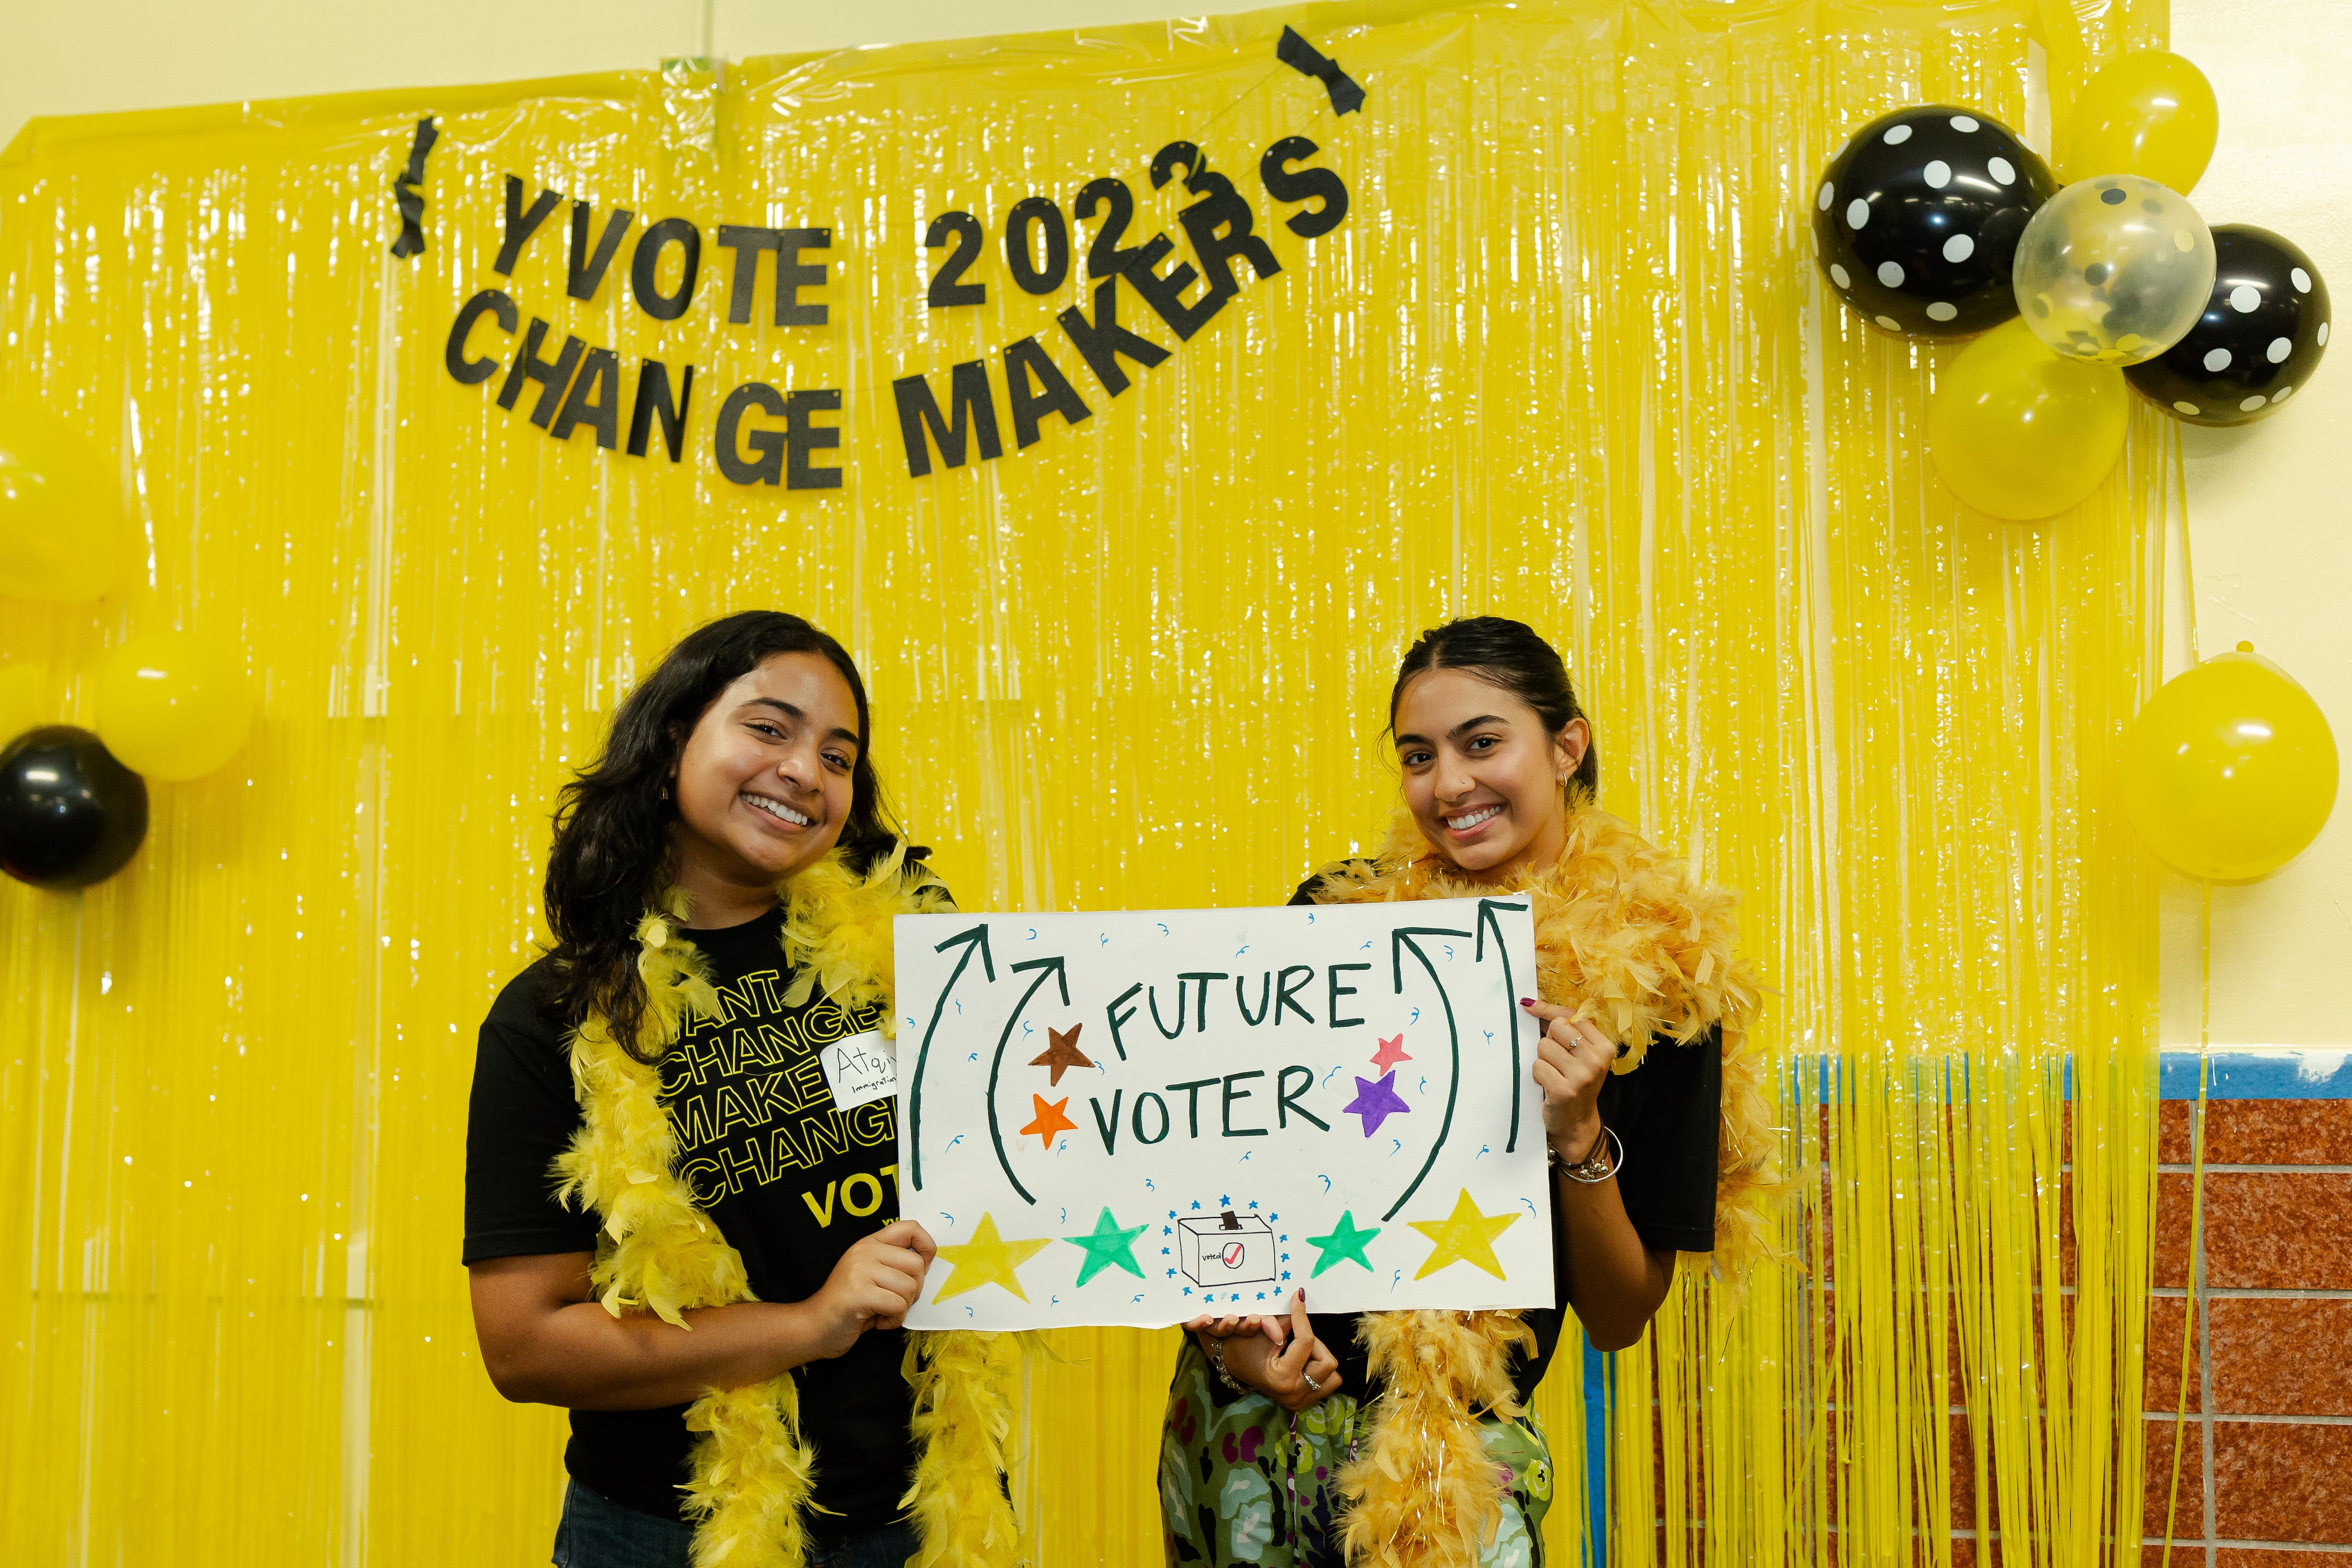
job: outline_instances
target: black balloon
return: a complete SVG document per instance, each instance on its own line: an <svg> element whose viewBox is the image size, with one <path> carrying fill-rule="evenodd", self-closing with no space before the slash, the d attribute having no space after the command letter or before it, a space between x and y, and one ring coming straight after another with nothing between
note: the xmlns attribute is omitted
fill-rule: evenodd
<svg viewBox="0 0 2352 1568"><path fill-rule="evenodd" d="M2211 229L2216 254L2216 280L2207 307L2187 335L2162 355L2126 369L2131 384L2186 423L2211 426L2240 426L2265 417L2304 384L2318 365L2327 340L2330 306L2326 284L2308 257L2293 243L2270 231L2249 225L2225 225Z"/></svg>
<svg viewBox="0 0 2352 1568"><path fill-rule="evenodd" d="M2044 163L2002 124L1979 111L1946 105L1899 110L1864 125L1831 163L1814 194L1813 220L1818 262L1843 302L1887 331L1937 338L1975 335L2018 313L2011 276L2016 246L2030 217L2060 187Z"/></svg>
<svg viewBox="0 0 2352 1568"><path fill-rule="evenodd" d="M0 751L0 870L16 879L47 889L71 890L102 880L121 868L137 849L147 828L148 804L145 782L113 757L92 732L68 726L47 726L26 732Z"/></svg>

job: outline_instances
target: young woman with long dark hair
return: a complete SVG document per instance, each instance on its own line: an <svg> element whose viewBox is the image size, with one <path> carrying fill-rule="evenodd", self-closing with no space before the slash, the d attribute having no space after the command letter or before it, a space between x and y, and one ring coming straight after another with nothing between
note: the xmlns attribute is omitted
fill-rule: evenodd
<svg viewBox="0 0 2352 1568"><path fill-rule="evenodd" d="M1598 810L1599 752L1558 653L1521 622L1479 616L1428 631L1404 656L1389 708L1403 802L1385 847L1374 858L1325 867L1297 890L1293 904L1464 897L1501 889L1533 893L1539 994L1522 1003L1545 1026L1533 1067L1551 1160L1555 1303L1524 1312L1310 1313L1301 1288L1286 1316L1194 1321L1180 1352L1163 1430L1160 1477L1168 1563L1338 1568L1349 1562L1524 1564L1542 1562L1541 1524L1555 1486L1547 1440L1526 1406L1550 1363L1570 1310L1601 1350L1633 1344L1665 1300L1679 1253L1750 1252L1761 1234L1753 1199L1765 1184L1769 1119L1742 1034L1757 987L1732 952L1731 900Z"/></svg>
<svg viewBox="0 0 2352 1568"><path fill-rule="evenodd" d="M544 888L551 949L502 990L482 1026L468 1122L465 1257L485 1369L505 1396L571 1410L567 1493L553 1560L571 1568L685 1568L698 1519L753 1560L897 1568L919 1544L899 1506L915 1462L900 1325L934 1251L921 1226L897 1219L895 1099L836 1105L820 1058L823 1047L885 1024L890 915L951 906L885 812L863 680L842 646L796 616L753 611L706 625L679 642L618 710L604 753L562 789Z"/></svg>

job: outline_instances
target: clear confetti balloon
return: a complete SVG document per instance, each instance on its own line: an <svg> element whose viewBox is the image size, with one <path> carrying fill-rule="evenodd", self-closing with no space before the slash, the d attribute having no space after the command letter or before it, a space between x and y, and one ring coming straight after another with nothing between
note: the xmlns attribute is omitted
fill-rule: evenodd
<svg viewBox="0 0 2352 1568"><path fill-rule="evenodd" d="M2018 246L2014 266L2016 299L2025 322L2053 351L2072 358L2121 365L2136 364L2162 353L2187 334L2205 308L2216 273L2215 245L2206 224L2187 199L2152 179L2111 174L2066 186L2033 214Z"/></svg>

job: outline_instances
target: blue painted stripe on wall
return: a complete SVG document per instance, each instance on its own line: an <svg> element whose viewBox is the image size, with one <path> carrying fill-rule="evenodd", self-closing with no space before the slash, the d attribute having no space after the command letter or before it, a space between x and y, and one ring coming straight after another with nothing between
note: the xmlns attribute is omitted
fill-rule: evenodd
<svg viewBox="0 0 2352 1568"><path fill-rule="evenodd" d="M2208 1100L2352 1100L2352 1050L2281 1047L2263 1050L2223 1050L2211 1053ZM2195 1100L2198 1093L2198 1052L2165 1051L2161 1062L2161 1095L2166 1100Z"/></svg>
<svg viewBox="0 0 2352 1568"><path fill-rule="evenodd" d="M2352 1100L2352 1048L2294 1047L2223 1047L2211 1052L2211 1074L2207 1094L2210 1100ZM1861 1088L1850 1065L1832 1057L1803 1057L1783 1063L1780 1080L1784 1102L1837 1103ZM1973 1072L1966 1059L1921 1059L1905 1082L1879 1079L1876 1090L1938 1100L1968 1099ZM2198 1092L2198 1052L2168 1049L2160 1056L2160 1095L2165 1100L2195 1100ZM2074 1064L2068 1061L2062 1092L2071 1098Z"/></svg>

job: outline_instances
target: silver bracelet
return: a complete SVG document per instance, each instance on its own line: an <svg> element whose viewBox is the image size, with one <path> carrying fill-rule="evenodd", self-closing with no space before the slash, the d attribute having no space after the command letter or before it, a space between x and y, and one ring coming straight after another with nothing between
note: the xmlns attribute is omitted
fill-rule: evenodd
<svg viewBox="0 0 2352 1568"><path fill-rule="evenodd" d="M1223 1340L1214 1336L1206 1336L1206 1354L1221 1382L1237 1394L1247 1394L1250 1391L1232 1375L1226 1364Z"/></svg>
<svg viewBox="0 0 2352 1568"><path fill-rule="evenodd" d="M1583 1184L1595 1184L1613 1178L1622 1164L1622 1146L1615 1132L1604 1124L1601 1135L1583 1160L1572 1163L1566 1161L1555 1148L1549 1151L1550 1163L1566 1177Z"/></svg>

